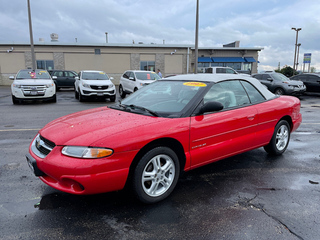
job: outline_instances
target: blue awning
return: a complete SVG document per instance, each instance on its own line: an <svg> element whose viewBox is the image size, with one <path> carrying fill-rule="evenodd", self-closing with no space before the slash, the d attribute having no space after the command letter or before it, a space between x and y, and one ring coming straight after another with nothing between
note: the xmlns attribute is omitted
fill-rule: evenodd
<svg viewBox="0 0 320 240"><path fill-rule="evenodd" d="M244 58L240 57L212 57L213 62L223 63L232 62L232 63L239 62L245 62Z"/></svg>
<svg viewBox="0 0 320 240"><path fill-rule="evenodd" d="M245 57L246 62L256 62L256 60L252 57Z"/></svg>
<svg viewBox="0 0 320 240"><path fill-rule="evenodd" d="M212 62L212 59L209 57L198 57L198 62Z"/></svg>

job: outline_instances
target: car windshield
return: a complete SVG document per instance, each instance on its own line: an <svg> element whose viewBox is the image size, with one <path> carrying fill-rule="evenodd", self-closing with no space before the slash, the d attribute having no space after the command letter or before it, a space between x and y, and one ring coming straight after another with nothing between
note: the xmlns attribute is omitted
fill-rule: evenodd
<svg viewBox="0 0 320 240"><path fill-rule="evenodd" d="M82 75L82 79L87 80L107 80L109 79L108 75L103 72L83 72Z"/></svg>
<svg viewBox="0 0 320 240"><path fill-rule="evenodd" d="M200 94L207 88L207 83L181 81L159 80L138 90L139 91L135 92L122 101L120 105L113 106L116 108L121 110L133 112L150 115L165 117L178 117L182 115L192 104L191 104L197 97Z"/></svg>
<svg viewBox="0 0 320 240"><path fill-rule="evenodd" d="M135 74L137 79L142 80L157 80L161 79L159 75L154 72L136 72Z"/></svg>
<svg viewBox="0 0 320 240"><path fill-rule="evenodd" d="M279 73L276 73L272 74L272 75L275 80L282 81L289 81L291 80L284 75Z"/></svg>
<svg viewBox="0 0 320 240"><path fill-rule="evenodd" d="M16 77L16 79L50 79L50 77L49 73L45 70L23 70L19 71Z"/></svg>

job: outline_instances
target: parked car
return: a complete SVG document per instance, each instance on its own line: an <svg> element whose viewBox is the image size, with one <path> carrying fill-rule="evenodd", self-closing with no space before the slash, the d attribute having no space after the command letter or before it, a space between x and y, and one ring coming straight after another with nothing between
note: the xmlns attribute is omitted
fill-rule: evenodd
<svg viewBox="0 0 320 240"><path fill-rule="evenodd" d="M107 74L102 71L97 71L88 70L79 72L79 77L75 77L76 80L74 84L75 88L75 98L81 102L88 98L97 98L110 99L111 102L115 102L116 96L116 90L115 85L110 81L114 78L109 78Z"/></svg>
<svg viewBox="0 0 320 240"><path fill-rule="evenodd" d="M209 67L205 69L205 73L220 74L238 74L238 72L233 69L229 67Z"/></svg>
<svg viewBox="0 0 320 240"><path fill-rule="evenodd" d="M123 72L125 73L120 77L119 92L121 98L125 98L126 94L129 94L136 91L144 86L145 86L157 80L161 79L161 77L156 73L151 71L135 70L131 70Z"/></svg>
<svg viewBox="0 0 320 240"><path fill-rule="evenodd" d="M306 90L306 86L300 81L291 80L284 75L283 74L272 71L265 71L267 72L256 74L254 74L251 76L257 79L263 84L272 92L278 95L299 95L303 94Z"/></svg>
<svg viewBox="0 0 320 240"><path fill-rule="evenodd" d="M56 88L54 83L51 77L47 71L38 69L34 70L28 69L21 70L14 76L8 77L14 82L11 84L11 88L12 100L13 104L17 104L25 100L44 100L54 102L56 102Z"/></svg>
<svg viewBox="0 0 320 240"><path fill-rule="evenodd" d="M52 76L56 76L56 80L55 78L54 81L56 85L56 89L58 90L61 88L74 88L75 77L77 77L78 76L76 72L75 71L65 70L48 70L49 74Z"/></svg>
<svg viewBox="0 0 320 240"><path fill-rule="evenodd" d="M135 194L142 202L153 203L164 199L170 195L177 183L181 172L190 170L243 152L262 147L270 154L279 155L285 152L289 143L291 133L298 128L302 120L300 109L300 100L292 96L277 96L270 92L257 79L237 75L223 74L190 74L161 79L143 88L127 97L121 103L80 112L56 119L40 130L30 145L27 160L32 170L43 182L56 189L73 194L95 194L119 190L126 186L131 186Z"/></svg>
<svg viewBox="0 0 320 240"><path fill-rule="evenodd" d="M306 87L306 91L309 92L320 92L320 74L314 73L301 73L303 74L296 75L290 78L292 80L298 80L302 81L305 85Z"/></svg>

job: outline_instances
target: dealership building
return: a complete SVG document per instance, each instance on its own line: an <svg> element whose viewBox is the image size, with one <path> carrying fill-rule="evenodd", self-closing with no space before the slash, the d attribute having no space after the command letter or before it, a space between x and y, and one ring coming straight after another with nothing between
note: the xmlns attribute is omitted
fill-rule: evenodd
<svg viewBox="0 0 320 240"><path fill-rule="evenodd" d="M65 43L61 43L57 41L46 42L41 41L34 44L34 49L37 69L46 69L73 70L77 72L84 70L98 70L106 72L109 76L114 78L114 83L118 85L121 74L127 70L148 70L155 71L159 68L163 76L192 73L195 71L195 49L194 45L179 44L146 44L142 43L122 44L105 43L99 44ZM207 67L214 66L228 66L238 71L252 73L257 73L258 65L258 53L264 48L248 47L240 47L240 42L237 41L220 47L202 47L198 48L198 72L204 72ZM15 75L21 69L32 68L32 56L30 43L0 43L0 85L10 85L13 80L9 80L9 76Z"/></svg>

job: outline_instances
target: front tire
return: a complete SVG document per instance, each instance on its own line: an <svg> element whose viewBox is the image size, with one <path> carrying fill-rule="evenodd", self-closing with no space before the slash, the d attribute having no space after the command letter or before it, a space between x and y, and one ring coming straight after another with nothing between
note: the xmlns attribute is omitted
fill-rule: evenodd
<svg viewBox="0 0 320 240"><path fill-rule="evenodd" d="M75 89L75 97L78 101L79 98L79 94Z"/></svg>
<svg viewBox="0 0 320 240"><path fill-rule="evenodd" d="M85 98L84 97L81 93L81 91L79 91L79 100L80 102L84 102Z"/></svg>
<svg viewBox="0 0 320 240"><path fill-rule="evenodd" d="M20 103L20 102L16 97L12 95L12 101L14 105L16 105Z"/></svg>
<svg viewBox="0 0 320 240"><path fill-rule="evenodd" d="M288 122L284 120L281 120L276 126L271 140L269 144L264 147L265 151L270 154L273 155L281 155L286 150L289 143L290 137L290 127Z"/></svg>
<svg viewBox="0 0 320 240"><path fill-rule="evenodd" d="M116 95L112 96L111 95L110 100L111 102L115 102L116 98Z"/></svg>
<svg viewBox="0 0 320 240"><path fill-rule="evenodd" d="M143 202L148 204L158 202L164 199L169 196L175 187L178 181L180 173L180 165L179 160L175 152L169 148L165 147L156 147L145 154L141 159L136 167L134 171L133 180L133 189L138 199Z"/></svg>
<svg viewBox="0 0 320 240"><path fill-rule="evenodd" d="M125 98L126 96L126 94L123 89L122 85L120 85L119 88L119 96L120 94L121 98Z"/></svg>
<svg viewBox="0 0 320 240"><path fill-rule="evenodd" d="M277 88L274 93L277 95L284 95L285 93L283 89L281 88Z"/></svg>

